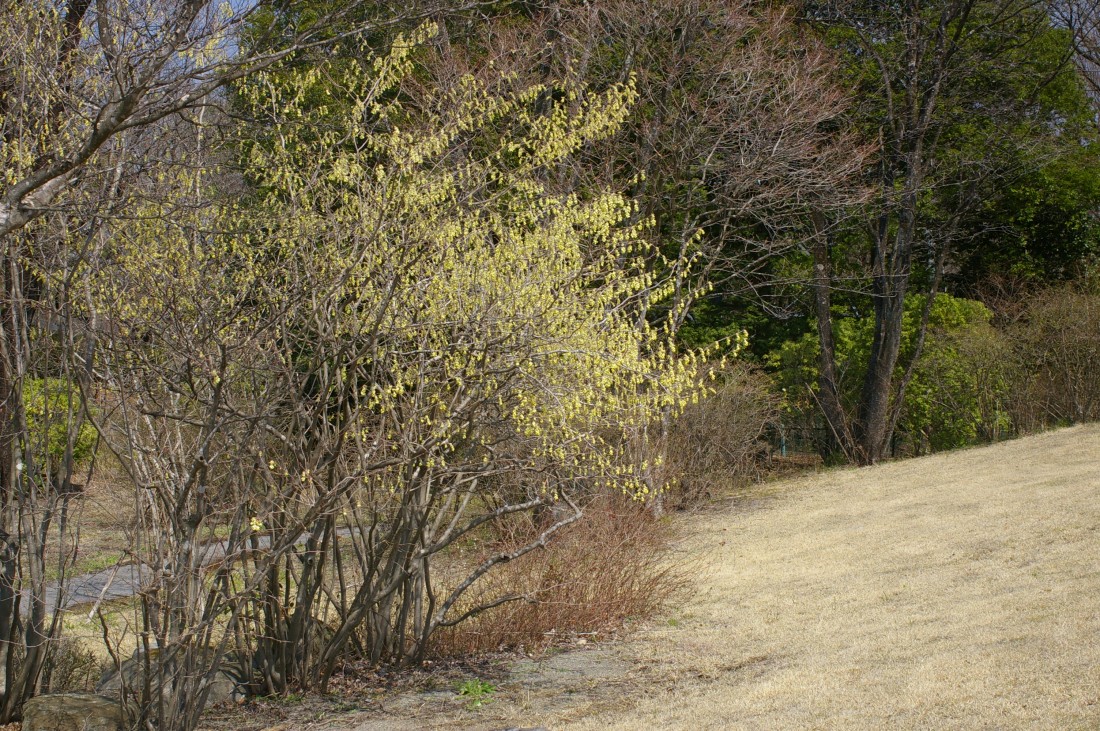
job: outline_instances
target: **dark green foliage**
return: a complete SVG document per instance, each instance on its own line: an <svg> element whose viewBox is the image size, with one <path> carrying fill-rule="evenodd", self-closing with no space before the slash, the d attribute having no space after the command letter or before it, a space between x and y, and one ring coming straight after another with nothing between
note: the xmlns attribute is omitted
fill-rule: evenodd
<svg viewBox="0 0 1100 731"><path fill-rule="evenodd" d="M1031 172L989 198L967 225L972 235L959 243L958 273L952 278L956 287L973 291L994 276L1041 284L1073 278L1089 260L1100 254L1100 147L1094 142L1087 145L1073 145L1063 156Z"/></svg>

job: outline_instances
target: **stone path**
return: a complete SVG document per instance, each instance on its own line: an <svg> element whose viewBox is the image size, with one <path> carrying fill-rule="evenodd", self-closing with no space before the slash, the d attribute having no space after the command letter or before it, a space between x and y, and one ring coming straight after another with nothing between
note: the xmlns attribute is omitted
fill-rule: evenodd
<svg viewBox="0 0 1100 731"><path fill-rule="evenodd" d="M62 592L60 606L61 610L69 610L78 606L129 598L137 594L155 578L156 572L151 566L138 563L120 564L95 572L68 577L62 588L55 580L46 590L46 604L50 609L58 605L58 591ZM228 546L228 541L218 541L205 544L199 562L201 566L209 566L224 559ZM267 549L271 543L270 536L265 535L258 538L258 549ZM336 531L338 537L351 536L352 529L344 526ZM303 534L296 545L305 543L308 535ZM23 602L23 611L29 611L28 602Z"/></svg>
<svg viewBox="0 0 1100 731"><path fill-rule="evenodd" d="M137 594L141 588L152 580L154 573L150 567L140 564L123 564L92 573L71 577L65 582L60 608L64 610L101 601L109 601L128 598ZM46 603L48 607L58 606L58 583L54 582L46 591Z"/></svg>

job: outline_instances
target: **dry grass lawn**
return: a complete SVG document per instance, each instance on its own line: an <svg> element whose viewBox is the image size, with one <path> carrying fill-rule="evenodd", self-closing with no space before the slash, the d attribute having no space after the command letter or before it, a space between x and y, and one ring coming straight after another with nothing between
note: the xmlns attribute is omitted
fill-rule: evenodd
<svg viewBox="0 0 1100 731"><path fill-rule="evenodd" d="M1100 729L1100 424L1044 434L994 446L861 469L843 469L761 486L724 509L682 518L683 557L704 563L697 591L659 623L621 643L567 653L552 660L580 679L541 688L517 672L486 709L471 713L448 701L400 707L339 724L360 731L425 728L496 729L542 725L554 731L677 729Z"/></svg>
<svg viewBox="0 0 1100 731"><path fill-rule="evenodd" d="M708 555L710 570L696 599L682 609L691 618L640 638L632 652L649 667L650 687L638 687L629 704L552 727L556 729L959 729L1100 729L1100 427L1092 424L983 448L861 469L826 472L800 481L771 485L763 504L704 517L690 529L689 550Z"/></svg>

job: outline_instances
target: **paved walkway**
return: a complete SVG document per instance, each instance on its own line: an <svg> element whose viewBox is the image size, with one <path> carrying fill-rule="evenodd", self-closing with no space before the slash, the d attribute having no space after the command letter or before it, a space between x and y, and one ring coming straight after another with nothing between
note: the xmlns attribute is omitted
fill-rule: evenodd
<svg viewBox="0 0 1100 731"><path fill-rule="evenodd" d="M143 587L151 583L156 574L153 568L144 564L128 563L118 565L95 572L70 577L66 579L60 605L62 610L72 609L78 606L129 598L139 593ZM225 557L228 545L226 541L204 544L200 565L207 566L222 561ZM46 605L50 608L57 606L59 586L56 580L46 590ZM260 550L267 549L271 543L270 535L258 537L257 544ZM352 529L345 527L337 529L337 536L343 538L351 535ZM308 538L306 533L299 538L298 545L304 544ZM28 604L23 602L23 610L28 612Z"/></svg>

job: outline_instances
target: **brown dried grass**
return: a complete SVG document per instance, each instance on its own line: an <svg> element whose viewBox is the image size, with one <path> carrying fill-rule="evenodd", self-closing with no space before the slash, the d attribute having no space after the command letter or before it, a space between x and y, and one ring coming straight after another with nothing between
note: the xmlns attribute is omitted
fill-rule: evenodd
<svg viewBox="0 0 1100 731"><path fill-rule="evenodd" d="M585 508L583 517L556 536L545 549L538 549L490 574L466 602L467 607L507 594L522 594L526 598L495 607L456 626L440 631L433 642L433 653L447 656L512 649L534 650L578 638L611 634L629 619L648 616L685 589L685 567L674 566L664 559L670 535L668 525L639 504L620 497L600 497ZM491 550L521 545L535 535L536 527L530 523L514 526Z"/></svg>
<svg viewBox="0 0 1100 731"><path fill-rule="evenodd" d="M531 716L554 729L962 729L1100 729L1100 544L1100 425L1093 424L984 447L859 469L834 470L799 480L753 487L756 499L719 514L693 516L686 550L709 559L710 568L674 627L662 626L636 636L621 652L637 669L632 686L651 690L622 696L616 706Z"/></svg>

